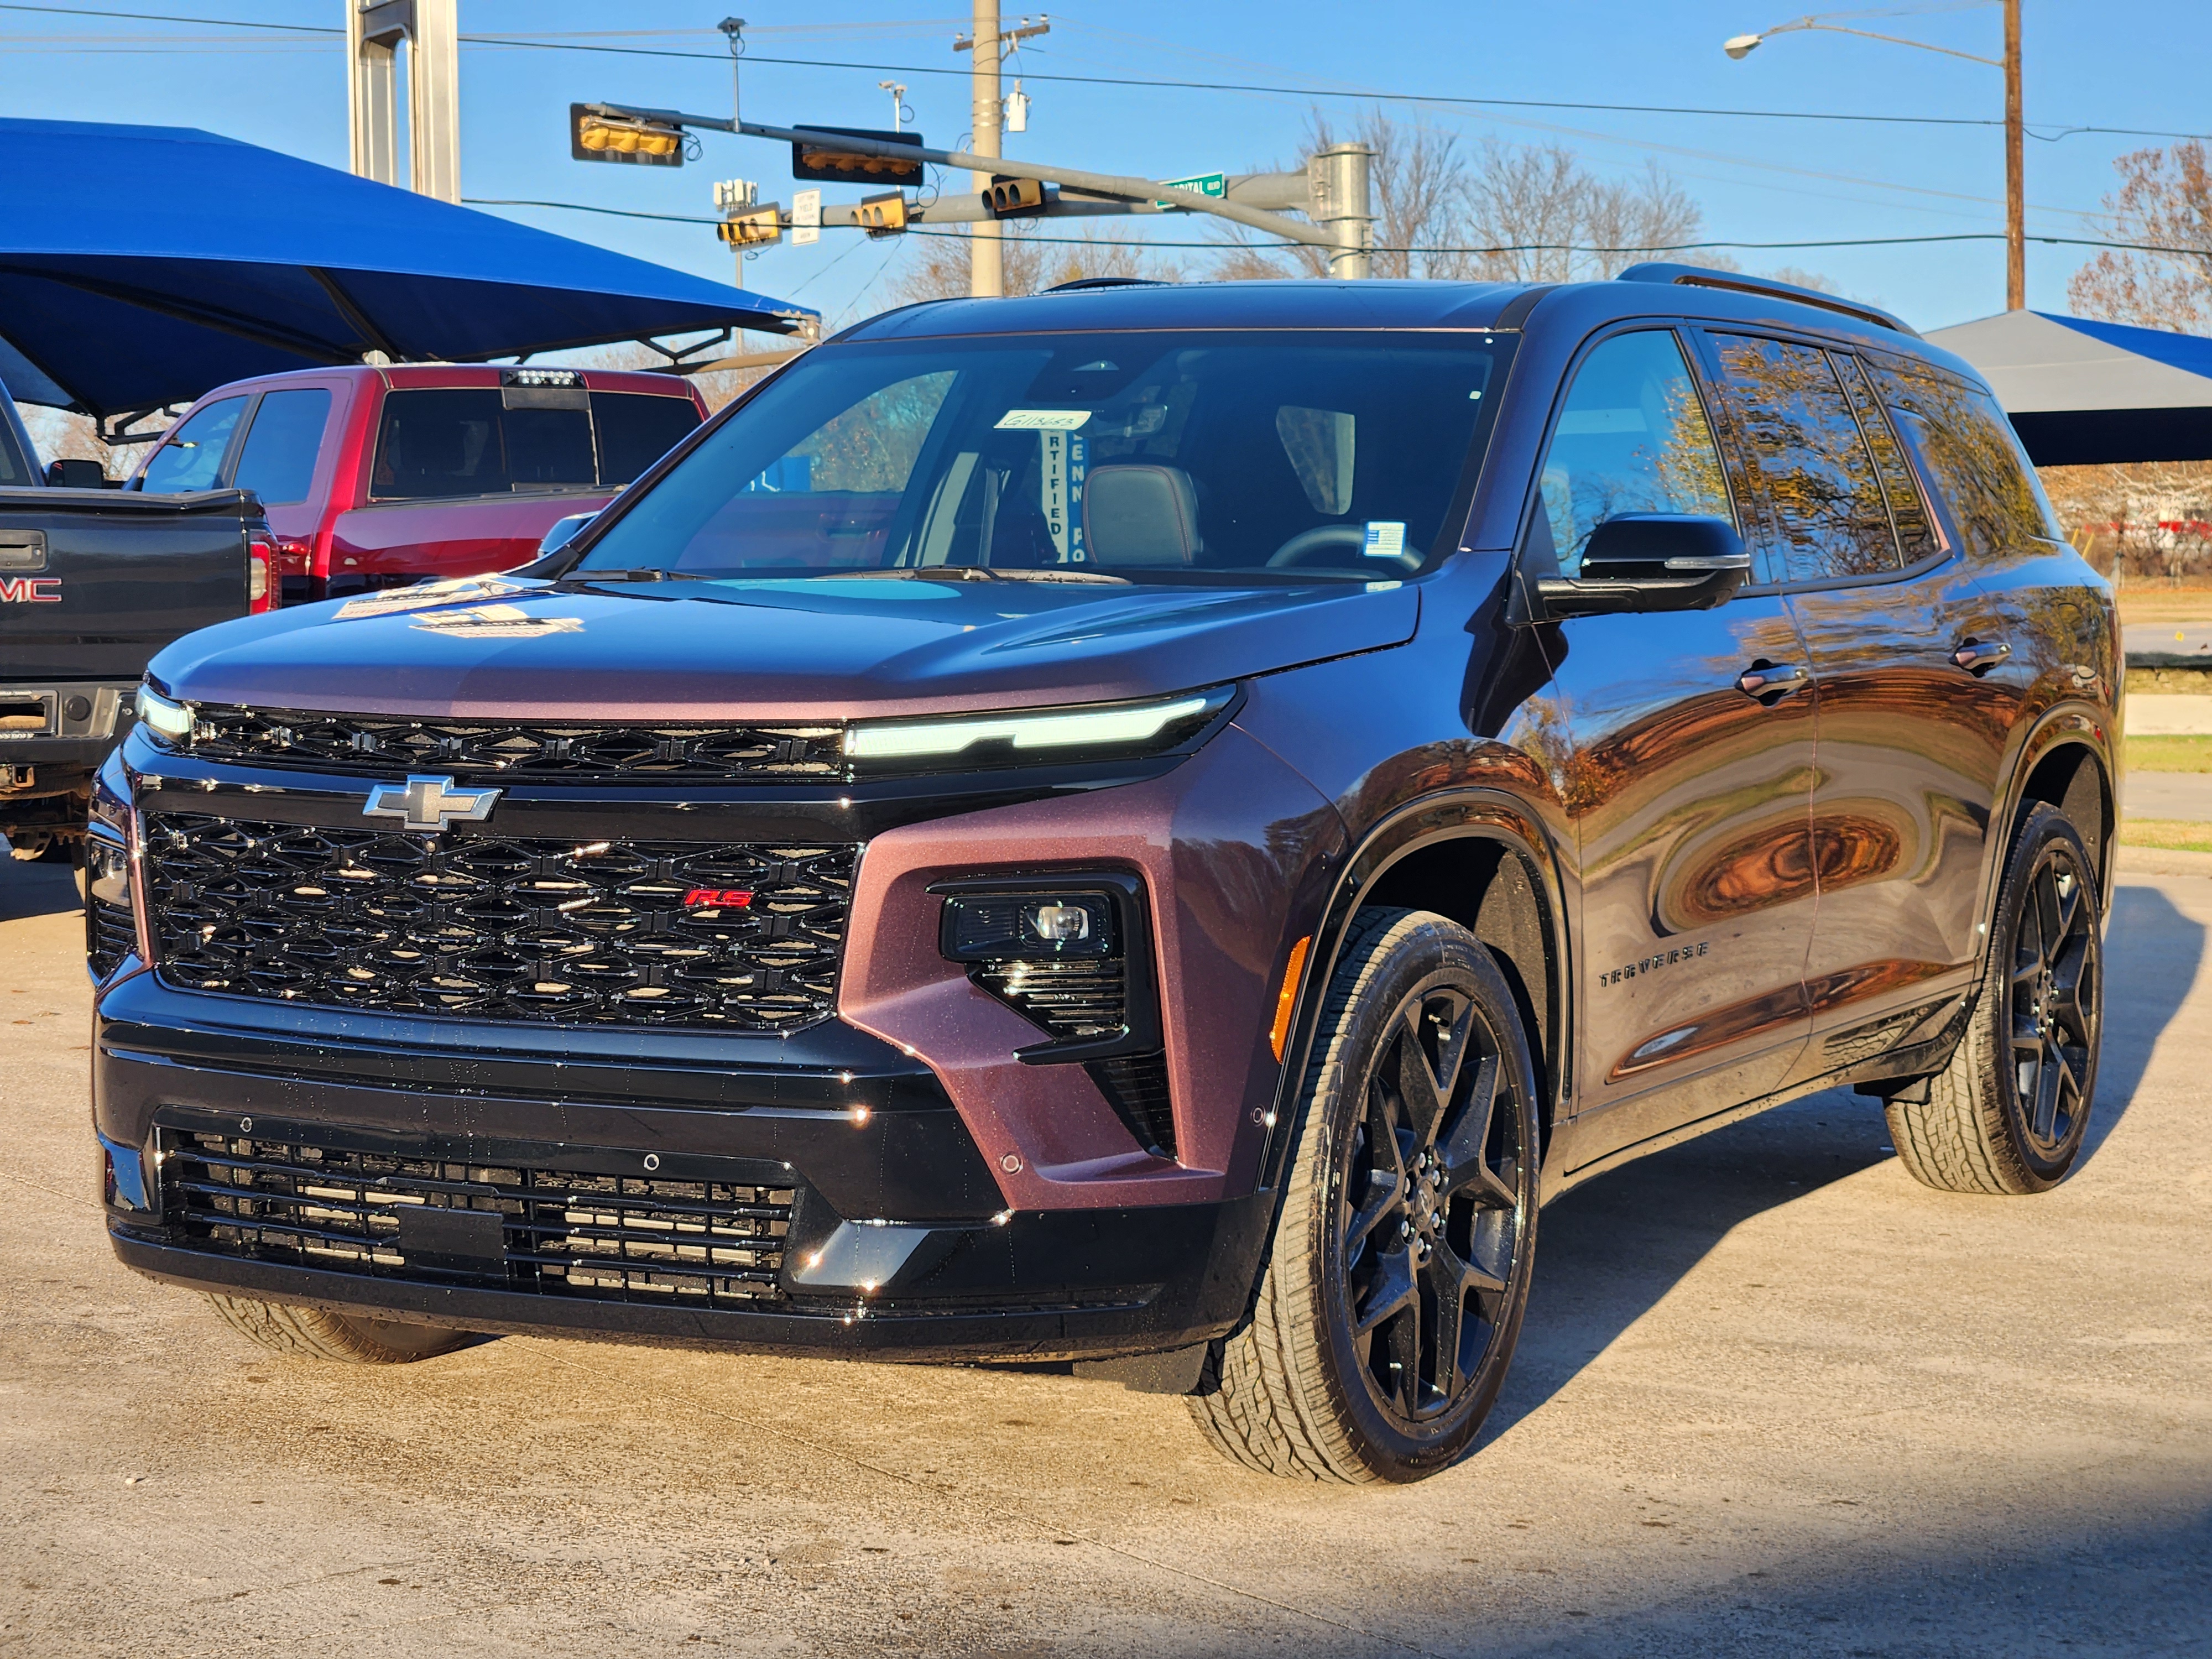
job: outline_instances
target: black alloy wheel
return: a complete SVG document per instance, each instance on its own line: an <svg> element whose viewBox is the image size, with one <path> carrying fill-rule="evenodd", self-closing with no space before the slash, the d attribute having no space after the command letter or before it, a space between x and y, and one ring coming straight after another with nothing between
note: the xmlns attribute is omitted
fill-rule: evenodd
<svg viewBox="0 0 2212 1659"><path fill-rule="evenodd" d="M1449 1467L1471 1447L1504 1382L1527 1302L1533 1267L1540 1142L1534 1065L1522 1007L1492 952L1463 927L1431 913L1376 907L1354 919L1332 972L1298 1101L1279 1215L1248 1325L1210 1350L1190 1408L1217 1449L1249 1467L1280 1475L1349 1482L1417 1480Z"/></svg>
<svg viewBox="0 0 2212 1659"><path fill-rule="evenodd" d="M1393 1012L1336 1174L1329 1269L1370 1400L1403 1433L1417 1436L1463 1403L1514 1303L1521 1239L1531 1219L1521 1172L1529 1158L1519 1112L1500 1093L1509 1090L1499 1036L1473 999L1447 981L1411 992Z"/></svg>
<svg viewBox="0 0 2212 1659"><path fill-rule="evenodd" d="M2087 901L2088 884L2070 846L2056 840L2044 847L2030 874L2027 900L2015 935L2009 984L2011 1049L2023 1138L2039 1164L2061 1164L2086 1125L2101 1019L2100 948L2094 905Z"/></svg>
<svg viewBox="0 0 2212 1659"><path fill-rule="evenodd" d="M1990 926L1990 948L1957 1047L1942 1070L1928 1079L1922 1100L1905 1090L1891 1096L1885 1110L1899 1161L1917 1180L1940 1191L2026 1195L2047 1190L2068 1176L2081 1155L2094 1097L2102 1029L2102 904L2094 865L2075 826L2057 808L2039 802L2027 809L2014 837Z"/></svg>

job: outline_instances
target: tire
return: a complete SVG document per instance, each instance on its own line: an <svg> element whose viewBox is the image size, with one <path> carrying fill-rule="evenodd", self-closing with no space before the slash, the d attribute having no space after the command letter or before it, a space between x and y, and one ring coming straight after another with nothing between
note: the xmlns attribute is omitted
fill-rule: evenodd
<svg viewBox="0 0 2212 1659"><path fill-rule="evenodd" d="M1249 1324L1209 1350L1190 1411L1217 1449L1249 1468L1283 1476L1352 1483L1417 1480L1451 1465L1472 1443L1501 1388L1526 1306L1534 1245L1539 1135L1534 1074L1517 1005L1487 949L1463 927L1431 913L1377 908L1356 918L1331 981L1300 1097L1283 1204Z"/></svg>
<svg viewBox="0 0 2212 1659"><path fill-rule="evenodd" d="M1991 924L1992 939L1966 1030L1947 1068L1931 1079L1924 1104L1893 1099L1885 1109L1894 1146L1907 1172L1930 1188L1959 1193L2016 1195L2044 1192L2064 1179L2078 1159L2094 1100L2102 1027L2102 918L2095 869L2078 830L2057 809L2038 803L2024 818L2008 864Z"/></svg>
<svg viewBox="0 0 2212 1659"><path fill-rule="evenodd" d="M333 1313L325 1310L210 1293L209 1299L217 1315L234 1329L273 1352L292 1357L363 1364L404 1364L436 1357L471 1343L473 1334L444 1328Z"/></svg>

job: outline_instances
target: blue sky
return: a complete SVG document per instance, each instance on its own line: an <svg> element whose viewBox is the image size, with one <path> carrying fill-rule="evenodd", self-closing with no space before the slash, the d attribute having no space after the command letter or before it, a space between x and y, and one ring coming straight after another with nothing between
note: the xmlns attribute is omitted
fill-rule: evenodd
<svg viewBox="0 0 2212 1659"><path fill-rule="evenodd" d="M1735 63L1718 43L1798 15L1785 0L1545 0L1536 4L1074 0L1021 60L1032 73L1265 82L1299 90L1266 94L1030 82L1030 125L1008 148L1034 160L1161 178L1272 165L1295 156L1311 109L1352 114L1372 92L1989 118L2001 115L2001 76L1985 65L1832 33L1784 34ZM1700 202L1709 236L1756 240L1920 235L2002 229L2002 155L2000 130L1423 105L1397 111L1466 139L1566 143L1600 172L1631 173L1656 160ZM331 39L0 7L0 105L9 115L196 126L342 167L347 144L343 51ZM726 113L731 93L727 62L482 44L462 48L463 187L469 197L538 199L678 215L710 215L712 181L733 175L759 179L763 198L790 199L787 149L711 135L702 162L669 172L578 164L567 153L566 105L593 98ZM757 119L856 125L884 124L888 69L810 67L770 60L799 58L964 71L951 42L966 20L957 3L881 0L634 0L619 9L574 0L460 0L463 33L711 53L721 49L711 26L732 8L750 18L745 112ZM2203 0L2026 0L2026 90L2031 131L2090 125L2212 132L2202 87L2212 17ZM1930 328L1989 313L2003 306L2002 243L1739 252L1747 268L1798 265ZM775 247L745 263L744 285L848 319L888 305L905 248L832 232L813 248ZM2092 236L2118 154L2168 140L2080 132L2027 144L2030 233ZM726 281L733 261L707 227L536 208L496 208L526 222ZM1997 5L1938 2L1828 15L1850 25L1994 57L2001 41ZM52 0L55 4L278 24L342 25L345 0ZM965 76L898 72L918 125L932 143L951 144L969 126ZM2030 246L2030 304L2063 311L2066 278L2090 251ZM87 211L128 210L129 179L88 179ZM1131 220L1132 234L1190 237L1188 221Z"/></svg>

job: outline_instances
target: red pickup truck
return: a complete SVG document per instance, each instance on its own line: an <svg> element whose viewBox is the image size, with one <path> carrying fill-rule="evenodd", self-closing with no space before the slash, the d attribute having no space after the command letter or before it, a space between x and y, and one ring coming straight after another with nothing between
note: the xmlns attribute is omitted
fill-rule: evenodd
<svg viewBox="0 0 2212 1659"><path fill-rule="evenodd" d="M203 395L141 464L129 488L165 493L232 487L253 490L267 512L286 602L514 568L535 556L541 537L561 519L592 513L702 422L706 407L691 386L667 374L470 365L339 366L234 381Z"/></svg>

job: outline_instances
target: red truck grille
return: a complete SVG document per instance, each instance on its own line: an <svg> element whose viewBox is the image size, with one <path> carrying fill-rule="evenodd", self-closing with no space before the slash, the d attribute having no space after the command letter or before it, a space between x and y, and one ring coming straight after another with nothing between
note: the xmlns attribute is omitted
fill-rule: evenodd
<svg viewBox="0 0 2212 1659"><path fill-rule="evenodd" d="M626 1024L760 1031L799 1030L831 1016L857 847L537 839L307 827L196 814L153 814L145 820L147 887L162 978L180 988L330 1006L498 1020Z"/></svg>
<svg viewBox="0 0 2212 1659"><path fill-rule="evenodd" d="M357 775L428 768L457 778L496 776L570 781L616 776L635 782L843 778L847 775L841 727L514 723L398 718L203 705L187 751L202 758Z"/></svg>

